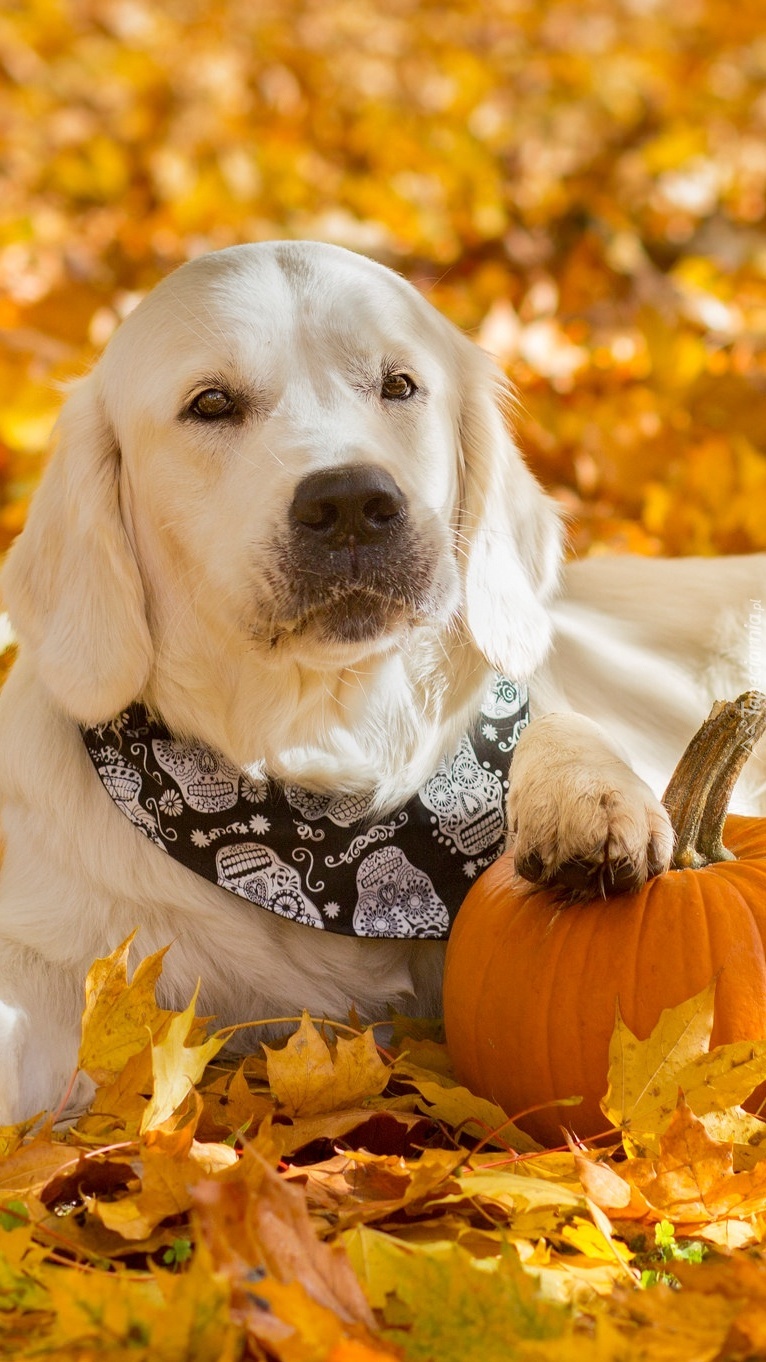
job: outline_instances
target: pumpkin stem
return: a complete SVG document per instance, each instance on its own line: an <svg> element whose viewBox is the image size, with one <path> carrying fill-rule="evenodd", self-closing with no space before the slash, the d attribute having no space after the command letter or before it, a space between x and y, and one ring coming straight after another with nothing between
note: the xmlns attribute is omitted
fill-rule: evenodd
<svg viewBox="0 0 766 1362"><path fill-rule="evenodd" d="M735 701L715 703L707 719L686 748L669 782L663 801L676 835L673 868L699 868L718 861L734 859L722 842L724 824L734 785L754 745L766 729L766 695L754 690L743 693Z"/></svg>

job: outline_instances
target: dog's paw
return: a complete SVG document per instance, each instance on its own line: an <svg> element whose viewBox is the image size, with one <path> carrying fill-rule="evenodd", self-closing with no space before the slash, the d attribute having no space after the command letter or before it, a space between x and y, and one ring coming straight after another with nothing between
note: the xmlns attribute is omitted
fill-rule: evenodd
<svg viewBox="0 0 766 1362"><path fill-rule="evenodd" d="M522 877L542 887L558 887L573 901L639 889L649 878L669 868L674 838L666 811L643 783L633 776L637 788L616 788L612 785L595 790L590 782L583 782L587 788L562 790L552 806L525 802L525 813L519 817L513 843L516 869Z"/></svg>
<svg viewBox="0 0 766 1362"><path fill-rule="evenodd" d="M583 747L581 732L566 727L554 746L542 739L554 737L554 725L543 718L530 727L540 730L522 751L522 762L514 756L509 802L509 824L516 868L520 876L541 887L560 888L563 900L584 901L593 897L635 890L669 867L673 850L673 831L665 809L649 788L608 746L591 741Z"/></svg>

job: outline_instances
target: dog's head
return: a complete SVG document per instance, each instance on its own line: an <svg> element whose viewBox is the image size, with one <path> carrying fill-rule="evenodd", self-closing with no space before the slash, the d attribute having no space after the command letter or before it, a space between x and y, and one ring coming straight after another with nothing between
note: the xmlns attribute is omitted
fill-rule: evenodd
<svg viewBox="0 0 766 1362"><path fill-rule="evenodd" d="M5 571L2 590L20 637L35 653L44 682L75 719L90 723L107 719L143 692L163 656L171 668L174 654L238 648L271 667L288 659L316 671L354 665L406 643L411 630L433 629L451 647L474 647L495 667L520 679L530 674L548 648L549 626L544 603L555 581L559 555L559 518L524 465L506 429L507 385L490 360L438 314L410 285L383 267L339 248L312 242L239 246L191 261L158 286L123 323L93 371L69 396L59 421L57 447Z"/></svg>

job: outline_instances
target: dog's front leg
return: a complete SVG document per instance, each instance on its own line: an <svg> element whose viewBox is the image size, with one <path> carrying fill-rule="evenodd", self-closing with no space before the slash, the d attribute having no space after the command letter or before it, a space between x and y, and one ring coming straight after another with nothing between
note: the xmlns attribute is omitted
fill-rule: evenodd
<svg viewBox="0 0 766 1362"><path fill-rule="evenodd" d="M83 984L81 975L46 961L32 951L7 942L0 942L0 1124L12 1124L58 1106L70 1114L86 1105L94 1090L93 1082L83 1073L76 1076Z"/></svg>
<svg viewBox="0 0 766 1362"><path fill-rule="evenodd" d="M510 835L518 873L535 884L558 886L572 897L583 898L638 888L650 877L668 868L673 850L673 832L665 809L643 780L636 775L611 739L591 720L573 713L550 713L534 720L521 736L513 757L508 804Z"/></svg>

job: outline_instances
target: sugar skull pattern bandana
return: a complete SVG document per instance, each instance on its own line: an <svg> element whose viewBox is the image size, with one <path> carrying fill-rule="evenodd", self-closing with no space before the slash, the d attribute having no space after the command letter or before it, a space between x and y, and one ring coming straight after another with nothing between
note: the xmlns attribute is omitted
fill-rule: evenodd
<svg viewBox="0 0 766 1362"><path fill-rule="evenodd" d="M200 875L254 905L307 926L349 936L444 939L474 877L500 855L505 845L505 798L512 750L528 720L527 689L498 675L482 705L476 725L439 764L422 789L399 810L378 817L370 813L368 796L357 794L321 794L270 779L253 779L215 750L177 740L140 705L133 705L110 722L82 730L85 745L106 792L130 821L158 848Z"/></svg>

